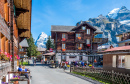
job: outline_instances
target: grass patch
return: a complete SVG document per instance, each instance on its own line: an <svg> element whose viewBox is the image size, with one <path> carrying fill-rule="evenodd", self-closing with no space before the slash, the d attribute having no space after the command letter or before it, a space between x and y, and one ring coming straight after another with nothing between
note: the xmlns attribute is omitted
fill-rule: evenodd
<svg viewBox="0 0 130 84"><path fill-rule="evenodd" d="M20 65L29 65L28 62L20 62Z"/></svg>
<svg viewBox="0 0 130 84"><path fill-rule="evenodd" d="M86 77L91 78L93 80L95 80L105 84L111 84L111 82L106 81L99 78L91 77L93 76L85 75L84 73L76 72L72 72L72 73ZM92 74L94 73L90 73L88 74ZM98 75L98 74L97 73L97 75Z"/></svg>

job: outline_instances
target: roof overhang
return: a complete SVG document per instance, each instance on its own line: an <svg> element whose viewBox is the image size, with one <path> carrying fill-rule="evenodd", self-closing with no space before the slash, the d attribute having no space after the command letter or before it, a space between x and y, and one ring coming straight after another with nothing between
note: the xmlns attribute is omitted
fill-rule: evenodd
<svg viewBox="0 0 130 84"><path fill-rule="evenodd" d="M21 33L19 33L20 38L30 38L31 32L31 16L32 4L32 0L14 0L14 3L16 12L16 16L17 20L16 19L17 27ZM22 31L24 32L21 32Z"/></svg>

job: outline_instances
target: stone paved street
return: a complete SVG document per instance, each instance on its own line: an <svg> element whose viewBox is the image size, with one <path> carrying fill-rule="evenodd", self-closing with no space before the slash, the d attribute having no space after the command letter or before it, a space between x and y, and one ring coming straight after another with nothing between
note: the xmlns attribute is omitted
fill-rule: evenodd
<svg viewBox="0 0 130 84"><path fill-rule="evenodd" d="M65 73L63 69L56 68L58 69L53 68L49 68L49 67L44 65L43 67L40 63L38 64L36 65L38 66L26 66L27 69L28 67L31 71L32 78L31 83L32 84L92 84L92 83L85 80L69 74ZM19 84L28 84L26 82L22 82Z"/></svg>

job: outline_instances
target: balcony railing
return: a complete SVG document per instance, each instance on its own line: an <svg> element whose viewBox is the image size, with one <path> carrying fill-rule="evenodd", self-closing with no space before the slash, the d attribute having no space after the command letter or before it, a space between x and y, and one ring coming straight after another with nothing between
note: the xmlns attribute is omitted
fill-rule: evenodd
<svg viewBox="0 0 130 84"><path fill-rule="evenodd" d="M1 61L0 62L0 80L3 76L7 75L10 70L11 72L11 62ZM15 69L14 69L16 72L17 68L17 61L14 62L15 66L14 64Z"/></svg>
<svg viewBox="0 0 130 84"><path fill-rule="evenodd" d="M9 39L10 39L10 31L5 21L0 14L0 32Z"/></svg>
<svg viewBox="0 0 130 84"><path fill-rule="evenodd" d="M125 36L121 38L121 42L122 41L129 39L130 39L130 35L126 36Z"/></svg>
<svg viewBox="0 0 130 84"><path fill-rule="evenodd" d="M102 43L103 44L108 42L108 38L95 38L94 37L93 42L98 43Z"/></svg>

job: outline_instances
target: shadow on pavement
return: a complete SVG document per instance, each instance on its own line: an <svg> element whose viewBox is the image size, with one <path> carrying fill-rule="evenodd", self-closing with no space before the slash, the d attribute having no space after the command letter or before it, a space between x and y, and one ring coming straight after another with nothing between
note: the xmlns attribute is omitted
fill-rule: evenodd
<svg viewBox="0 0 130 84"><path fill-rule="evenodd" d="M68 72L64 72L66 73L73 76L80 78L86 81L90 82L94 84L103 84L99 82L91 79L92 78L89 78L75 74Z"/></svg>

